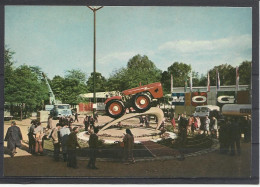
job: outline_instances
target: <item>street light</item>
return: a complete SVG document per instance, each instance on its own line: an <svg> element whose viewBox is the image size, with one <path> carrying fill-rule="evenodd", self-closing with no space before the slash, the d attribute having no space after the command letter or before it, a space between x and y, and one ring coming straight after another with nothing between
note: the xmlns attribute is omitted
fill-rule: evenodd
<svg viewBox="0 0 260 187"><path fill-rule="evenodd" d="M93 11L94 15L94 48L93 63L93 105L96 104L96 98L95 83L96 67L96 11L102 8L103 8L103 6L96 8L97 7L86 6ZM93 107L93 116L95 111Z"/></svg>

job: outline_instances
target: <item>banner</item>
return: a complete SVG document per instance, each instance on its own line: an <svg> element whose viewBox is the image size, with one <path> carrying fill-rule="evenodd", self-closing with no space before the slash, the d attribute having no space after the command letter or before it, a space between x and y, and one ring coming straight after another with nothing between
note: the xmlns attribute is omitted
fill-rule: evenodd
<svg viewBox="0 0 260 187"><path fill-rule="evenodd" d="M240 90L239 89L239 67L236 67L236 91Z"/></svg>
<svg viewBox="0 0 260 187"><path fill-rule="evenodd" d="M172 93L172 99L173 97L172 105L178 105L176 106L180 105L184 105L185 103L185 94L183 93Z"/></svg>
<svg viewBox="0 0 260 187"><path fill-rule="evenodd" d="M191 102L192 106L196 106L207 105L207 92L193 92L192 94L192 98Z"/></svg>
<svg viewBox="0 0 260 187"><path fill-rule="evenodd" d="M250 104L250 95L249 91L238 91L237 94L237 104Z"/></svg>
<svg viewBox="0 0 260 187"><path fill-rule="evenodd" d="M220 91L222 92L218 92L217 95L217 106L221 107L225 104L235 104L235 91Z"/></svg>
<svg viewBox="0 0 260 187"><path fill-rule="evenodd" d="M207 82L207 92L210 92L210 78L209 73L208 71Z"/></svg>
<svg viewBox="0 0 260 187"><path fill-rule="evenodd" d="M191 106L191 93L189 92L190 93L185 93L185 106Z"/></svg>

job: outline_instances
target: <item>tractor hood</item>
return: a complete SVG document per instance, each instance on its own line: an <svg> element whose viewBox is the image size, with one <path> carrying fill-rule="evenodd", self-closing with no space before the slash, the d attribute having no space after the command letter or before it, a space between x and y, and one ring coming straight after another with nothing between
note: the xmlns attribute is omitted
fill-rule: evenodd
<svg viewBox="0 0 260 187"><path fill-rule="evenodd" d="M146 92L146 91L151 93L154 98L159 98L163 97L163 93L162 86L160 82L156 82L158 83L154 83L146 85L145 85L130 89L126 90L125 89L122 93L125 95L129 95L138 93L142 92Z"/></svg>

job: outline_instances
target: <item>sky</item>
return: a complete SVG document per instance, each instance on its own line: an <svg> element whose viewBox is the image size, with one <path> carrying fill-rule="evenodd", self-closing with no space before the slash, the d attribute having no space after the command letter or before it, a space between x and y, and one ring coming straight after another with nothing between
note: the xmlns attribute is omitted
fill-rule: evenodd
<svg viewBox="0 0 260 187"><path fill-rule="evenodd" d="M252 12L251 8L245 7L238 8L228 7L171 7L167 6L161 7L112 7L106 6L96 12L96 52L96 71L100 73L107 78L116 70L126 66L129 59L138 54L147 56L160 69L164 71L175 62L183 62L192 66L192 70L202 74L206 74L208 70L218 65L227 63L233 66L237 66L246 60L252 61ZM93 12L85 6L5 6L5 45L15 52L14 58L15 66L19 66L23 64L34 66L38 66L46 73L49 78L53 78L56 75L64 76L66 71L73 69L80 69L89 76L93 69Z"/></svg>

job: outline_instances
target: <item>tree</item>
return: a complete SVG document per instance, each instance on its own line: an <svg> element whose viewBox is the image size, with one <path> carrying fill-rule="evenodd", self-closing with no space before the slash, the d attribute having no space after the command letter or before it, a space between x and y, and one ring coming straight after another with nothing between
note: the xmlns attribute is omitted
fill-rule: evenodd
<svg viewBox="0 0 260 187"><path fill-rule="evenodd" d="M107 86L110 92L111 91L116 90L121 91L139 86L139 83L146 84L157 82L160 82L161 78L161 70L158 69L155 65L146 55L142 56L138 54L130 59L127 64L127 68L122 68L116 71L109 77Z"/></svg>
<svg viewBox="0 0 260 187"><path fill-rule="evenodd" d="M239 67L239 84L242 85L250 85L251 83L251 74L252 62L250 61L245 61L241 63Z"/></svg>
<svg viewBox="0 0 260 187"><path fill-rule="evenodd" d="M51 87L55 96L56 100L59 100L63 102L61 103L64 103L72 105L77 105L81 100L81 98L79 96L79 95L87 92L87 86L79 81L79 80L71 78L64 78L59 76L55 76L50 82Z"/></svg>
<svg viewBox="0 0 260 187"><path fill-rule="evenodd" d="M52 80L48 80L48 81L55 96L56 101L62 101L64 93L64 78L60 76L56 76L58 75L54 76Z"/></svg>
<svg viewBox="0 0 260 187"><path fill-rule="evenodd" d="M71 70L67 70L65 76L65 78L70 79L74 79L79 81L80 83L85 84L86 82L86 73L85 73L79 69L73 69Z"/></svg>
<svg viewBox="0 0 260 187"><path fill-rule="evenodd" d="M235 85L236 81L236 71L234 67L230 65L226 64L221 64L223 65L216 66L212 69L209 71L210 79L210 85L216 85L216 70L218 70L219 74L220 81L221 85Z"/></svg>
<svg viewBox="0 0 260 187"><path fill-rule="evenodd" d="M175 62L170 66L168 67L167 71L164 71L162 75L161 83L163 84L163 88L165 93L169 93L170 92L170 88L171 82L170 84L171 78L171 73L173 77L173 86L176 87L183 87L186 79L188 79L190 75L191 67L191 66L186 64L182 62ZM193 76L197 76L196 72L193 72Z"/></svg>
<svg viewBox="0 0 260 187"><path fill-rule="evenodd" d="M86 85L80 83L79 80L74 79L70 79L66 78L63 81L63 89L62 102L65 103L72 105L77 105L81 100L82 99L78 96L81 94L83 94L87 92L87 90Z"/></svg>
<svg viewBox="0 0 260 187"><path fill-rule="evenodd" d="M28 111L29 112L37 111L37 109L41 108L42 104L42 100L47 100L48 98L48 92L46 86L42 80L38 78L38 75L31 69L36 69L30 67L26 65L22 65L14 70L12 79L11 80L7 86L8 87L6 100L7 102L21 106L20 107L20 116L22 121L23 115L24 112L26 117Z"/></svg>
<svg viewBox="0 0 260 187"><path fill-rule="evenodd" d="M103 77L101 73L97 72L94 74L96 75L95 78L95 91L98 92L102 92L106 91L106 82L107 82L105 78L106 77ZM94 72L92 72L90 77L88 78L87 83L87 90L90 92L94 92L93 87L93 80Z"/></svg>

